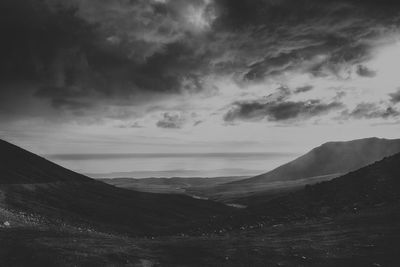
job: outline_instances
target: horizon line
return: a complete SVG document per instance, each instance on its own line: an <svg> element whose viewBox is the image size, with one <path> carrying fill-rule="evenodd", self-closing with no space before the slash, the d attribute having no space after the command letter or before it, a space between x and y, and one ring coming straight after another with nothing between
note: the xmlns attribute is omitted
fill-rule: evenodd
<svg viewBox="0 0 400 267"><path fill-rule="evenodd" d="M168 158L191 157L195 158L198 157L223 157L227 156L232 157L255 156L280 157L293 156L300 155L300 153L290 152L208 152L206 153L80 153L46 154L42 155L43 157L52 159L61 160L88 160L111 159L138 158Z"/></svg>

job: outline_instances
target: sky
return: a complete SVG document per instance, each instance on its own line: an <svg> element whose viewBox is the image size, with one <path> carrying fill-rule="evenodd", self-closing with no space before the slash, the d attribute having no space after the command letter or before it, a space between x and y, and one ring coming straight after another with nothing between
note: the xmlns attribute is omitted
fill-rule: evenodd
<svg viewBox="0 0 400 267"><path fill-rule="evenodd" d="M398 139L400 131L400 2L391 0L121 0L1 0L0 7L1 44L0 50L0 137L41 155L58 154L159 153L302 153L327 141L356 139L373 136Z"/></svg>

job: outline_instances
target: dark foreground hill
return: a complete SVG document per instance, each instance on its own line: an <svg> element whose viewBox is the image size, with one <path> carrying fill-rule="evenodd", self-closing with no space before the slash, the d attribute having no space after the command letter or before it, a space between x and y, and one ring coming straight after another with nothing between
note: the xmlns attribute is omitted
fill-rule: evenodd
<svg viewBox="0 0 400 267"><path fill-rule="evenodd" d="M344 142L329 142L313 149L309 152L302 156L269 172L250 178L219 185L214 188L208 194L215 199L233 199L261 193L269 192L271 194L275 194L299 188L305 185L331 179L366 166L385 157L390 156L396 153L400 152L400 139L392 139L368 138Z"/></svg>
<svg viewBox="0 0 400 267"><path fill-rule="evenodd" d="M49 220L85 225L109 231L125 232L137 235L149 233L153 234L180 231L190 225L191 228L212 217L230 212L230 208L223 205L210 201L195 199L182 195L153 194L121 189L89 178L61 167L38 156L4 141L0 141L0 208L5 208L9 210L16 210L40 215Z"/></svg>

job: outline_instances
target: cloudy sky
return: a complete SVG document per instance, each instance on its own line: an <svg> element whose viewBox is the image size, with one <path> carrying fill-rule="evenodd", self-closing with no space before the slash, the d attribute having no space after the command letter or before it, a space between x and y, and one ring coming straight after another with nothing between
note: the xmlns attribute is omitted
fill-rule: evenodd
<svg viewBox="0 0 400 267"><path fill-rule="evenodd" d="M373 136L392 138L400 137L400 1L382 0L58 0L1 0L0 8L1 43L0 48L0 138L19 144L40 154L93 153L211 153L248 152L301 153L325 141L344 140Z"/></svg>

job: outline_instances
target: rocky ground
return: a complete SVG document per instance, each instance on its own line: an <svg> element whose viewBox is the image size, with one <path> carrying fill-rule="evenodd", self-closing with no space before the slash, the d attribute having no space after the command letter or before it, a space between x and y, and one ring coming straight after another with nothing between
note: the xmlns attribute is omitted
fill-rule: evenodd
<svg viewBox="0 0 400 267"><path fill-rule="evenodd" d="M358 213L349 213L338 216L284 223L260 225L242 225L239 229L229 230L219 233L219 229L213 229L196 236L185 234L170 236L151 236L136 238L108 233L97 232L93 229L67 225L48 221L32 215L1 210L0 221L2 225L0 229L0 243L5 244L0 252L0 266L178 266L376 266L399 266L400 240L400 208L396 205L365 210ZM9 226L3 223L9 221Z"/></svg>

